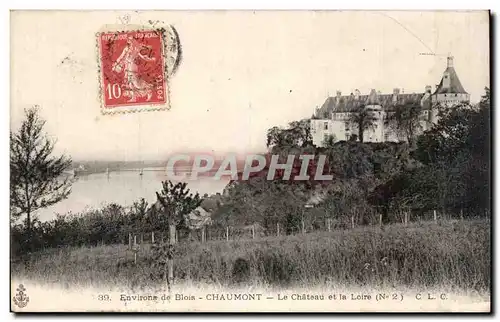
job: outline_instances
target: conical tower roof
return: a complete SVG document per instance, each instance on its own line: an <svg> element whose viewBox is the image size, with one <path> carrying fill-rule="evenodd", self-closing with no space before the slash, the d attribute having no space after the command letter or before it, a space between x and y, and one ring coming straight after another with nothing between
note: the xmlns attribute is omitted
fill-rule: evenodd
<svg viewBox="0 0 500 322"><path fill-rule="evenodd" d="M453 57L449 56L447 60L448 62L442 78L434 93L435 94L451 93L458 94L468 94L463 87L453 66ZM449 77L449 86L445 86L445 77Z"/></svg>

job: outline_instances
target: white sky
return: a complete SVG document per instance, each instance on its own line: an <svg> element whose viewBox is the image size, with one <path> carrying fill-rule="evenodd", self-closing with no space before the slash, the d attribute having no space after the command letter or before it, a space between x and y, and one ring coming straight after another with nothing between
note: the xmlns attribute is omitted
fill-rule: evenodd
<svg viewBox="0 0 500 322"><path fill-rule="evenodd" d="M455 67L462 84L476 102L489 82L489 17L487 12L312 12L302 11L254 12L189 12L185 11L117 12L106 11L86 12L35 12L14 12L11 16L11 127L16 128L22 118L24 108L37 104L42 107L42 115L47 121L46 130L57 139L57 149L71 155L74 160L89 159L127 160L164 159L173 152L212 152L217 153L262 151L265 147L265 133L268 128L310 116L316 106L321 106L328 94L335 95L336 89L347 95L357 88L365 94L372 88L388 93L395 87L404 88L405 93L424 91L425 85L437 85L446 64L446 57L420 56L419 53L430 51L410 33L417 35L434 52L445 55L450 51L455 57ZM179 33L183 49L183 60L176 75L171 79L171 110L114 116L100 115L95 33L104 25L119 23L119 17L129 13L132 24L146 24L148 20L158 20L174 25ZM395 18L410 32L385 15ZM71 63L60 64L66 56Z"/></svg>

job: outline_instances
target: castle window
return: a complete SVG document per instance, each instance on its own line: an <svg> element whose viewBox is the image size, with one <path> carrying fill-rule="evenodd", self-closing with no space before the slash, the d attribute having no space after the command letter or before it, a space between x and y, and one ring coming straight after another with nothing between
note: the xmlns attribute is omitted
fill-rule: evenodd
<svg viewBox="0 0 500 322"><path fill-rule="evenodd" d="M455 94L455 97L457 97L457 94Z"/></svg>
<svg viewBox="0 0 500 322"><path fill-rule="evenodd" d="M324 122L324 130L328 130L328 122Z"/></svg>

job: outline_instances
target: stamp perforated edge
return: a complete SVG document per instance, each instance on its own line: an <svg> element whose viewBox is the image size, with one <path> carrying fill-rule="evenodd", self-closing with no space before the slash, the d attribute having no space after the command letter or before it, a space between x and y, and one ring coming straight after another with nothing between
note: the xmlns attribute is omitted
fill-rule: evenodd
<svg viewBox="0 0 500 322"><path fill-rule="evenodd" d="M141 25L106 25L95 33L96 46L95 50L96 54L97 66L98 90L101 115L129 114L130 113L160 111L170 110L170 77L175 70L176 64L178 58L180 47L178 35L171 25L150 27ZM104 107L103 94L102 64L101 57L101 49L100 34L105 33L114 32L118 33L125 32L133 32L136 31L156 31L160 33L162 38L162 50L164 75L166 104L148 104L129 106ZM175 43L174 47L169 46L170 43ZM170 48L176 48L172 51Z"/></svg>

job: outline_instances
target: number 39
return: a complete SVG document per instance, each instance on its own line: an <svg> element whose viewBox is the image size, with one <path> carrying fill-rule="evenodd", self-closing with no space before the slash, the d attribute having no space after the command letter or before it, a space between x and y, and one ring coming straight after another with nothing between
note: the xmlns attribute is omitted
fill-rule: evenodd
<svg viewBox="0 0 500 322"><path fill-rule="evenodd" d="M110 299L109 295L107 294L102 294L98 295L98 300L101 301L109 301Z"/></svg>
<svg viewBox="0 0 500 322"><path fill-rule="evenodd" d="M109 84L109 82L106 88L108 96L108 99L118 99L122 96L120 95L122 94L120 85L115 83L113 84Z"/></svg>

